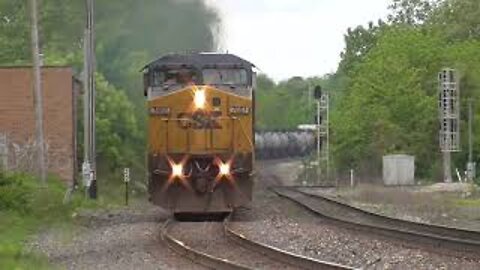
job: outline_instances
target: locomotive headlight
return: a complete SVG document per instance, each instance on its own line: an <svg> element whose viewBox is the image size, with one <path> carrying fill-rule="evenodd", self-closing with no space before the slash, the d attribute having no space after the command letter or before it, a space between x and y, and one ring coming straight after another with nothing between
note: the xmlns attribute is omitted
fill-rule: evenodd
<svg viewBox="0 0 480 270"><path fill-rule="evenodd" d="M203 89L196 89L194 93L194 103L196 108L199 109L203 109L205 108L206 98L205 90Z"/></svg>
<svg viewBox="0 0 480 270"><path fill-rule="evenodd" d="M183 165L181 164L173 164L171 165L172 169L172 177L175 178L182 178L183 176Z"/></svg>
<svg viewBox="0 0 480 270"><path fill-rule="evenodd" d="M187 157L185 157L179 162L178 163L173 160L169 157L167 157L171 168L171 173L169 181L172 181L176 179L182 180L186 177L184 174L184 165L187 159Z"/></svg>
<svg viewBox="0 0 480 270"><path fill-rule="evenodd" d="M169 188L167 187L174 183L179 183L185 186L188 186L188 182L187 184L186 181L189 176L184 173L184 170L186 162L187 162L188 156L184 156L182 160L178 163L174 161L174 160L167 156L167 158L171 168L170 176L169 176L167 184L164 188Z"/></svg>
<svg viewBox="0 0 480 270"><path fill-rule="evenodd" d="M215 179L215 182L218 182L222 180L223 179L229 180L233 180L233 177L231 173L231 160L224 162L219 158L217 157L214 162L218 167L218 173Z"/></svg>
<svg viewBox="0 0 480 270"><path fill-rule="evenodd" d="M223 163L219 164L219 175L224 176L226 176L230 175L230 165L227 161L227 163Z"/></svg>

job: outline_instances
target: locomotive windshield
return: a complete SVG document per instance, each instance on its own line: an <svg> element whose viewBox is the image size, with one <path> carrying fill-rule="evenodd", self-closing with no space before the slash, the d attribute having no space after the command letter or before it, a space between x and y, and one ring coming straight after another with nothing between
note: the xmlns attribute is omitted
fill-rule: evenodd
<svg viewBox="0 0 480 270"><path fill-rule="evenodd" d="M241 85L243 86L248 84L248 80L247 71L244 69L204 69L202 73L203 77L203 83L211 85Z"/></svg>
<svg viewBox="0 0 480 270"><path fill-rule="evenodd" d="M193 83L197 83L197 78L196 74L193 70L189 69L173 69L171 70L154 70L152 80L153 86L174 85L178 84L183 85Z"/></svg>

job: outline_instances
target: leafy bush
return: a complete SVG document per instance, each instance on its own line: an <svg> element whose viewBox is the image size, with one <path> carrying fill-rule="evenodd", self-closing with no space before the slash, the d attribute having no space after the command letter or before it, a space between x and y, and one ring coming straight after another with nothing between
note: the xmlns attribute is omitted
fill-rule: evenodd
<svg viewBox="0 0 480 270"><path fill-rule="evenodd" d="M69 211L64 211L72 207L62 204L62 195L65 188L61 182L54 179L48 179L48 187L40 185L39 180L34 177L22 173L0 172L0 268L5 269L49 269L47 260L24 251L23 243L28 235L36 231L40 226L46 222L65 220Z"/></svg>
<svg viewBox="0 0 480 270"><path fill-rule="evenodd" d="M23 174L15 174L3 172L0 172L0 211L13 211L22 213L26 213L30 211L32 207L31 203L32 199L32 194L35 190L34 182L35 180L31 177L27 175Z"/></svg>
<svg viewBox="0 0 480 270"><path fill-rule="evenodd" d="M47 185L43 186L37 178L23 173L18 173L0 172L0 212L11 212L44 220L53 216L61 217L68 216L69 212L79 205L79 201L75 200L72 204L67 205L62 204L64 194L66 187L61 181L52 177L48 178Z"/></svg>

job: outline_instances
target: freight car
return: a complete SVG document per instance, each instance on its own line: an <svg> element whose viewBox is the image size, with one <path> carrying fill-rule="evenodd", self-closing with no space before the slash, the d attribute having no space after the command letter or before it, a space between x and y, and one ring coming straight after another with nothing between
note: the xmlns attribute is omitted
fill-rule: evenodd
<svg viewBox="0 0 480 270"><path fill-rule="evenodd" d="M261 132L259 131L255 133L255 145L256 159L272 159L287 158L304 157L310 155L312 151L316 146L316 141L315 134L309 131L294 130L296 131L265 131Z"/></svg>
<svg viewBox="0 0 480 270"><path fill-rule="evenodd" d="M253 185L254 141L253 121L255 110L254 104L255 74L253 64L233 54L199 53L173 54L162 57L146 65L143 70L145 95L147 99L148 115L148 167L149 177L148 181L149 197L152 202L176 214L204 214L228 212L251 201Z"/></svg>

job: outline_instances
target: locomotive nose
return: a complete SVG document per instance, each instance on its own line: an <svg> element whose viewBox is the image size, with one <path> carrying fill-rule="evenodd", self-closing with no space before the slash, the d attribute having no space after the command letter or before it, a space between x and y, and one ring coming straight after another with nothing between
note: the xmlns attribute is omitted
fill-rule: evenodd
<svg viewBox="0 0 480 270"><path fill-rule="evenodd" d="M205 193L208 191L209 181L207 178L202 177L194 179L194 186L195 190L196 190L201 193Z"/></svg>

